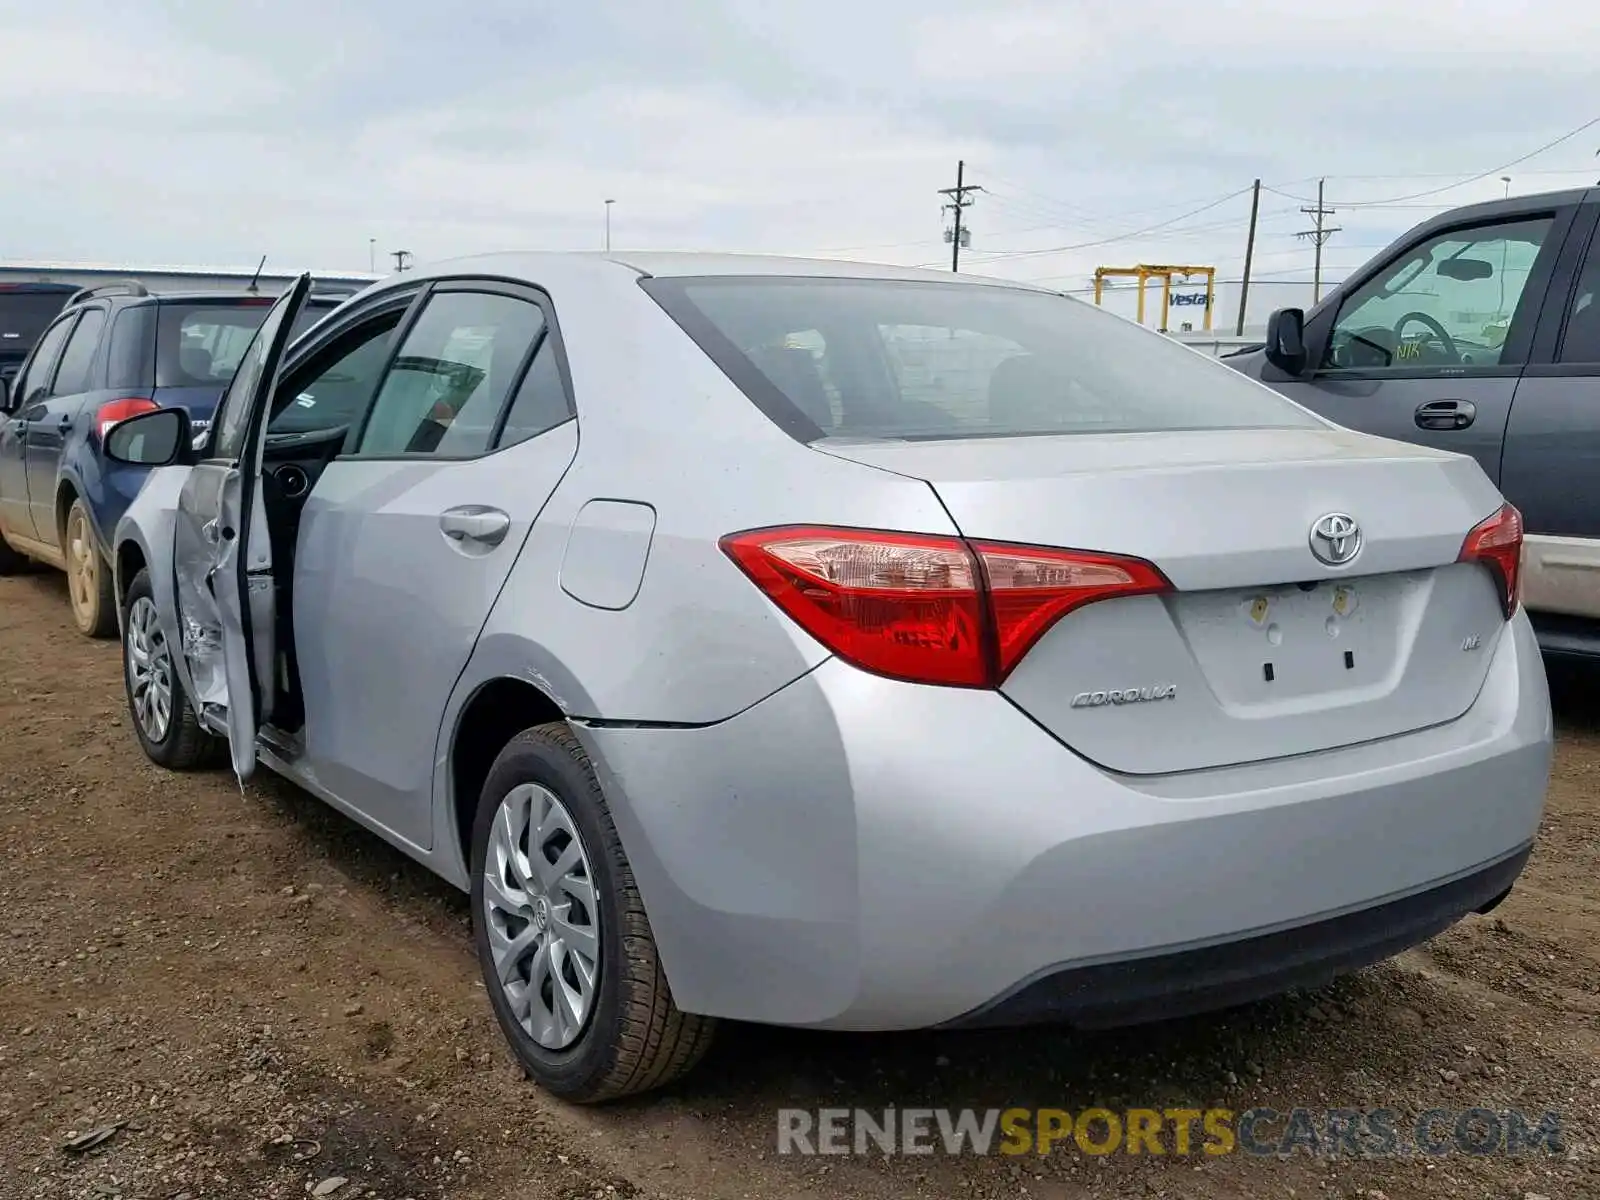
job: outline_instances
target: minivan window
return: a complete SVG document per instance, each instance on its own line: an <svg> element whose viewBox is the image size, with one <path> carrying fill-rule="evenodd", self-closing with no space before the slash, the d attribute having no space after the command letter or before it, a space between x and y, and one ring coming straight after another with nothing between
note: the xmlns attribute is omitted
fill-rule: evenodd
<svg viewBox="0 0 1600 1200"><path fill-rule="evenodd" d="M644 279L642 285L747 395L782 427L799 436L931 439L1272 427L1314 427L1322 423L1309 413L1213 359L1084 302L1047 292L971 283L784 277Z"/></svg>

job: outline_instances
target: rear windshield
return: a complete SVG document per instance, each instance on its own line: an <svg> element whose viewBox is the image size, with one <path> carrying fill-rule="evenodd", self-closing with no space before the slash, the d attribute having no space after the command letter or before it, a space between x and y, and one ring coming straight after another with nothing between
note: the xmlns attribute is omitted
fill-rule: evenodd
<svg viewBox="0 0 1600 1200"><path fill-rule="evenodd" d="M11 354L21 355L31 348L55 316L60 313L73 293L71 289L60 290L22 291L0 287L0 355Z"/></svg>
<svg viewBox="0 0 1600 1200"><path fill-rule="evenodd" d="M156 377L158 387L194 387L223 388L230 380L252 338L270 310L274 298L263 298L229 303L207 302L162 302L157 327ZM326 315L333 305L325 302L304 307L292 332L295 337Z"/></svg>
<svg viewBox="0 0 1600 1200"><path fill-rule="evenodd" d="M1047 293L978 284L780 277L710 277L641 280L647 290L741 389L776 422L801 440L835 437L912 440L1082 433L1318 426L1320 420L1222 363L1081 301Z"/></svg>

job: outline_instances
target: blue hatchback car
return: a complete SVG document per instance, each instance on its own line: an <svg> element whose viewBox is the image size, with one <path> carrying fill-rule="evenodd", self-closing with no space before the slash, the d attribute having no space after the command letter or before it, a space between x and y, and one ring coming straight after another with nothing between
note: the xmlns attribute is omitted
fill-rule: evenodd
<svg viewBox="0 0 1600 1200"><path fill-rule="evenodd" d="M273 297L246 292L152 293L134 281L79 291L41 335L17 375L0 389L0 575L22 570L33 560L66 570L75 623L87 636L106 637L116 630L116 617L107 541L147 474L142 468L109 463L100 452L105 433L119 421L159 407L186 408L196 429L204 429L239 360L273 303ZM305 329L343 301L350 292L314 292L298 323Z"/></svg>

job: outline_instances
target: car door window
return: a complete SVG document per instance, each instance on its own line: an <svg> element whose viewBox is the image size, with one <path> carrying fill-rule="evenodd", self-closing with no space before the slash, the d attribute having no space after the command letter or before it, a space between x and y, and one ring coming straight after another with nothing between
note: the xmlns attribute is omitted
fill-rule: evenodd
<svg viewBox="0 0 1600 1200"><path fill-rule="evenodd" d="M1585 264L1580 274L1562 336L1557 361L1576 364L1600 364L1600 234L1591 239Z"/></svg>
<svg viewBox="0 0 1600 1200"><path fill-rule="evenodd" d="M92 308L84 311L70 337L62 354L52 390L53 395L73 395L89 390L90 371L101 334L106 322L106 313L104 309Z"/></svg>
<svg viewBox="0 0 1600 1200"><path fill-rule="evenodd" d="M1462 368L1499 366L1529 280L1555 223L1554 217L1535 217L1443 233L1411 249L1350 294L1341 307L1321 364L1324 370L1384 371L1435 368L1458 372Z"/></svg>
<svg viewBox="0 0 1600 1200"><path fill-rule="evenodd" d="M553 336L547 331L514 397L496 446L502 449L537 436L567 421L574 413L560 372Z"/></svg>
<svg viewBox="0 0 1600 1200"><path fill-rule="evenodd" d="M375 392L389 356L393 335L406 309L399 307L353 328L286 379L275 399L268 427L268 435L302 435L347 428L359 419Z"/></svg>
<svg viewBox="0 0 1600 1200"><path fill-rule="evenodd" d="M455 457L478 455L489 449L505 403L545 322L541 308L531 301L489 292L454 291L434 293L405 337L384 380L356 448L356 456L373 457L419 454Z"/></svg>
<svg viewBox="0 0 1600 1200"><path fill-rule="evenodd" d="M19 403L29 403L38 397L33 394L47 388L63 346L76 320L76 313L50 327L40 339L24 374L18 381L15 391Z"/></svg>

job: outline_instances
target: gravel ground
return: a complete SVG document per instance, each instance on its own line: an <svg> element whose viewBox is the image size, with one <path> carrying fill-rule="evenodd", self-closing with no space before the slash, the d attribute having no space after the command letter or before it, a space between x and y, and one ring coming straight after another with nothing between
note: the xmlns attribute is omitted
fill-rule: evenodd
<svg viewBox="0 0 1600 1200"><path fill-rule="evenodd" d="M463 897L301 792L268 776L241 789L225 772L177 778L146 763L126 725L115 643L89 643L71 630L61 578L40 573L0 583L0 1198L249 1198L622 1198L1065 1197L1600 1197L1600 1187L1600 709L1596 675L1556 678L1560 747L1546 822L1530 868L1507 904L1400 958L1325 989L1215 1016L1106 1036L1043 1031L855 1038L729 1027L701 1069L673 1091L597 1112L550 1101L515 1072L478 983ZM805 1157L776 1154L776 1109L782 1107L1255 1107L1389 1107L1409 1116L1431 1108L1559 1111L1566 1151L1408 1159L1138 1155Z"/></svg>

